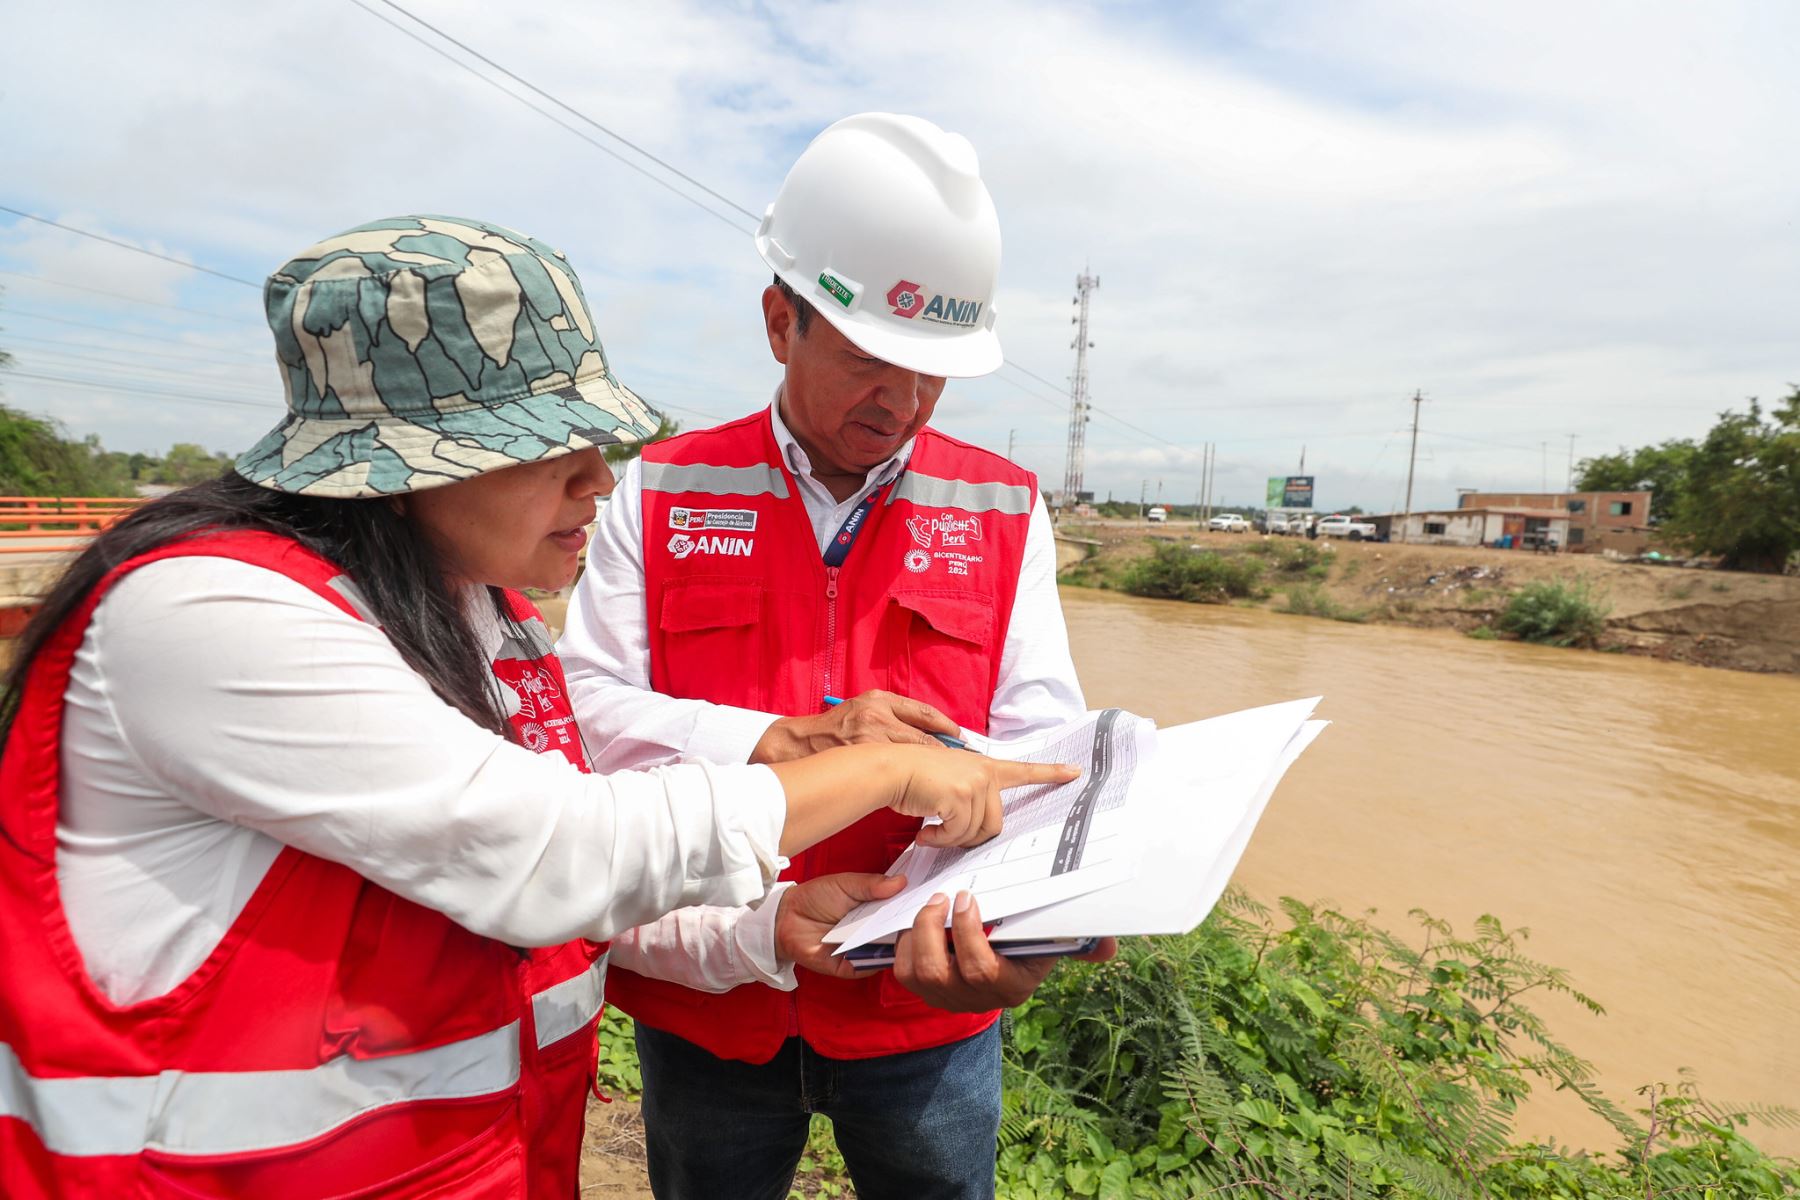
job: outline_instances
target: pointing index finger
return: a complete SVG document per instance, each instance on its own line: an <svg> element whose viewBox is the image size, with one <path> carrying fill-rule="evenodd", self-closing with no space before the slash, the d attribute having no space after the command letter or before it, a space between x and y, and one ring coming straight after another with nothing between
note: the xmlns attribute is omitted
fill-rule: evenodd
<svg viewBox="0 0 1800 1200"><path fill-rule="evenodd" d="M994 760L995 766L995 779L998 786L1003 789L1038 784L1061 784L1070 782L1082 775L1080 768L1069 764L1048 764Z"/></svg>

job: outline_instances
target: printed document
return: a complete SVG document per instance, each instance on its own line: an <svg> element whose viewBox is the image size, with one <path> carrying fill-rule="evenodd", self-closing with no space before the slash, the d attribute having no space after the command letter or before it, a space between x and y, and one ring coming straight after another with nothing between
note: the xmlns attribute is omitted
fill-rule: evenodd
<svg viewBox="0 0 1800 1200"><path fill-rule="evenodd" d="M1017 790L1008 797L1002 834L981 846L956 850L911 846L887 873L907 875L907 887L896 897L859 906L825 937L840 953L872 941L890 941L913 920L932 894L971 890L995 940L1042 940L1184 932L1200 924L1222 893L1269 799L1284 773L1327 724L1312 718L1319 697L1250 709L1159 731L1146 719L1112 708L1030 738L987 743L993 757L1081 764L1085 775L1067 785Z"/></svg>
<svg viewBox="0 0 1800 1200"><path fill-rule="evenodd" d="M1006 796L1003 832L979 847L941 848L912 844L887 872L906 875L909 884L897 896L857 906L823 939L840 945L838 953L909 927L932 894L968 890L978 895L984 921L1023 912L1122 881L1129 876L1143 847L1132 826L1133 782L1156 752L1153 723L1115 708L1088 714L1085 718L1024 739L984 742L989 755L1021 761L1070 763L1082 766L1083 774L1071 783L1018 789Z"/></svg>

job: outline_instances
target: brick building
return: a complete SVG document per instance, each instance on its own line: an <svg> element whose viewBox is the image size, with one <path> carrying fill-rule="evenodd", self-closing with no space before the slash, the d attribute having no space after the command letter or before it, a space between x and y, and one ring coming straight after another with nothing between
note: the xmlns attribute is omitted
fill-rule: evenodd
<svg viewBox="0 0 1800 1200"><path fill-rule="evenodd" d="M1652 533L1649 521L1651 491L1621 492L1541 493L1498 493L1464 492L1459 495L1459 507L1466 509L1510 508L1567 514L1569 525L1563 549L1572 552L1595 552L1605 549L1632 555L1647 549Z"/></svg>

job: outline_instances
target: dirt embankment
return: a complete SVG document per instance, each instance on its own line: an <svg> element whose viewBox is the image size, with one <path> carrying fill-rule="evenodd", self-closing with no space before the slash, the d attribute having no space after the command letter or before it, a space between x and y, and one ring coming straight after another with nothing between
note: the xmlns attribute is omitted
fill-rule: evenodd
<svg viewBox="0 0 1800 1200"><path fill-rule="evenodd" d="M1295 602L1289 595L1297 586L1326 602L1311 604L1314 615L1470 631L1497 621L1515 590L1538 579L1585 582L1608 615L1599 648L1738 670L1800 673L1800 578L1613 561L1598 555L1550 554L1468 547L1321 540L1325 570L1291 579L1271 574L1269 596L1245 603L1284 612ZM1203 533L1192 527L1100 523L1059 527L1059 562L1067 582L1103 584L1159 543L1197 546L1227 554L1245 554L1264 534Z"/></svg>

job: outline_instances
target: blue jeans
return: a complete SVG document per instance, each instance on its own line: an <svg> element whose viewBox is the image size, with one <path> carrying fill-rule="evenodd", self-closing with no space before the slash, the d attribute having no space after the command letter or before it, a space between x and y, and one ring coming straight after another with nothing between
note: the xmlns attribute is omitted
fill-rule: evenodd
<svg viewBox="0 0 1800 1200"><path fill-rule="evenodd" d="M1001 1088L999 1023L982 1033L941 1047L863 1060L830 1059L791 1037L769 1063L759 1065L721 1059L680 1037L639 1024L636 1037L644 1085L644 1112L650 1182L657 1200L785 1200L806 1142L811 1113L827 1115L860 1200L987 1200L993 1196Z"/></svg>

